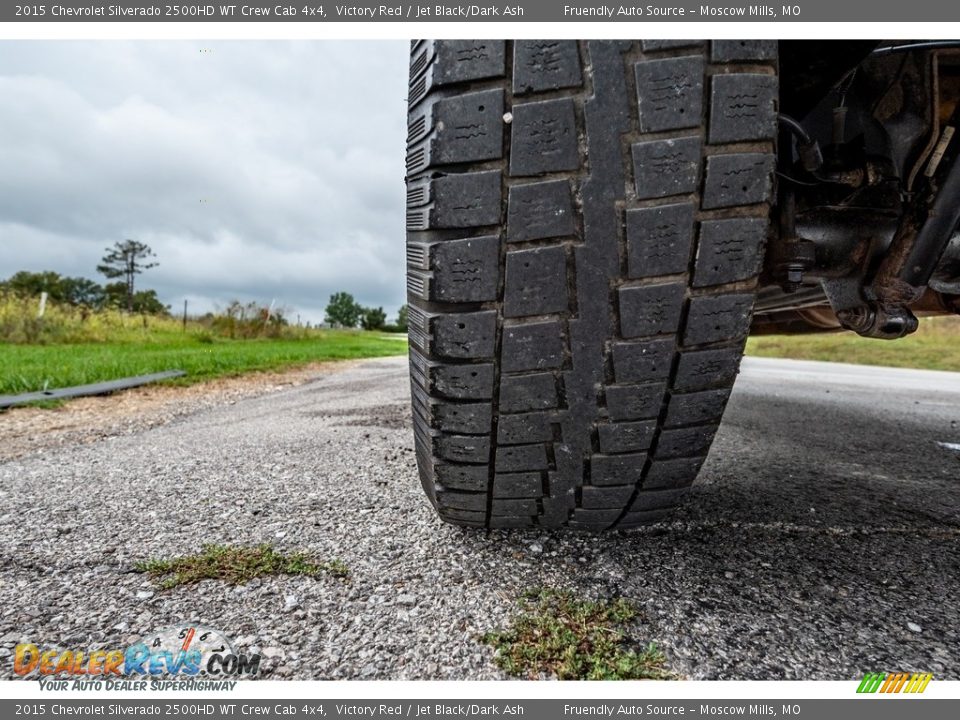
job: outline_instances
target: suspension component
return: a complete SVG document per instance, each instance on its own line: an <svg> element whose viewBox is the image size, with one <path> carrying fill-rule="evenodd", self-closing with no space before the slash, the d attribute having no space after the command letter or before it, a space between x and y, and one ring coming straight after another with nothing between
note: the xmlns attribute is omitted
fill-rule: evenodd
<svg viewBox="0 0 960 720"><path fill-rule="evenodd" d="M960 134L954 131L960 122L960 104L955 109L948 124L944 126L935 150L928 160L921 183L911 198L888 251L868 287L864 288L865 303L860 307L838 312L838 317L845 326L865 336L885 339L902 337L915 331L919 324L909 308L922 297L960 221Z"/></svg>

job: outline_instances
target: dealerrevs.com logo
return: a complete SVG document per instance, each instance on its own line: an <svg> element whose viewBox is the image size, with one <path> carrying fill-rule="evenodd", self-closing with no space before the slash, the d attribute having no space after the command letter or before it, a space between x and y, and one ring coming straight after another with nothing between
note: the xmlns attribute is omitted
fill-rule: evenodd
<svg viewBox="0 0 960 720"><path fill-rule="evenodd" d="M146 690L149 684L150 689L196 689L201 690L232 689L237 678L255 676L259 670L261 655L237 653L231 641L219 630L192 623L167 628L125 648L105 649L66 649L46 647L31 643L17 644L14 655L14 673L21 677L39 680L43 689Z"/></svg>

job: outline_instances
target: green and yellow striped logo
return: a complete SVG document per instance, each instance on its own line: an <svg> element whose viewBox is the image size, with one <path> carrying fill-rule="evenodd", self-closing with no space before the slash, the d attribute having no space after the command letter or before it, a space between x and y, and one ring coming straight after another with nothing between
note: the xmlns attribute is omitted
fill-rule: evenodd
<svg viewBox="0 0 960 720"><path fill-rule="evenodd" d="M857 689L856 693L923 693L932 678L932 673L867 673Z"/></svg>

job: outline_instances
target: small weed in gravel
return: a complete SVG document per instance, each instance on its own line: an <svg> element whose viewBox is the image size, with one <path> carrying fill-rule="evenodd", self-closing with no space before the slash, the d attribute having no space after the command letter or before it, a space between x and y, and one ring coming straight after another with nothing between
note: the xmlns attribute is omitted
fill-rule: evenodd
<svg viewBox="0 0 960 720"><path fill-rule="evenodd" d="M155 559L136 563L135 569L159 580L161 588L168 589L206 579L219 579L235 584L242 584L254 578L267 575L304 575L314 577L325 573L340 578L349 577L349 568L341 561L316 562L304 553L284 554L265 544L254 547L234 547L222 545L207 545L198 554L169 559Z"/></svg>
<svg viewBox="0 0 960 720"><path fill-rule="evenodd" d="M496 649L495 663L511 675L534 678L543 673L553 674L559 679L668 679L673 676L665 669L665 658L652 642L644 648L634 648L624 632L638 612L623 598L611 602L580 600L568 591L541 590L526 593L521 601L522 612L507 630L486 633L480 640Z"/></svg>

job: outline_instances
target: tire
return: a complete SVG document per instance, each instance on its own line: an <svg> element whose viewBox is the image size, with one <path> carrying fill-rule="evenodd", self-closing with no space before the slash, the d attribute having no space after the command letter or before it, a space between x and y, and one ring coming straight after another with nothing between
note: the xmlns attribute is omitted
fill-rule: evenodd
<svg viewBox="0 0 960 720"><path fill-rule="evenodd" d="M675 42L469 41L415 41L411 48L407 168L407 249L411 388L418 466L424 490L444 521L472 527L569 527L589 530L626 529L660 520L684 497L705 459L740 365L768 228L773 179L777 104L776 41Z"/></svg>

